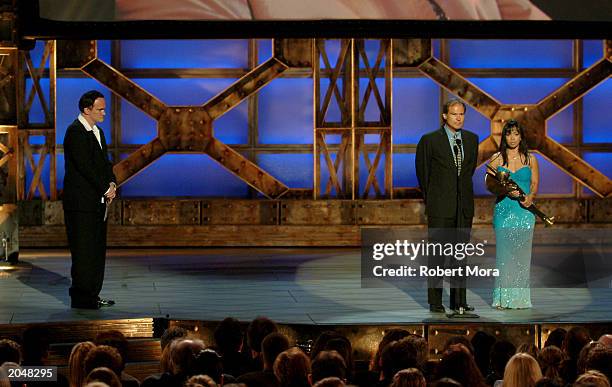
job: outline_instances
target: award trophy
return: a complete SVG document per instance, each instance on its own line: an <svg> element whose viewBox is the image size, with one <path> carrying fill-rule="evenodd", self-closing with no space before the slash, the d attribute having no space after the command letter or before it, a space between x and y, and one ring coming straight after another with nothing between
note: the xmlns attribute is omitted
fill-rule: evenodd
<svg viewBox="0 0 612 387"><path fill-rule="evenodd" d="M505 196L510 192L515 190L519 192L518 200L523 201L527 195L521 188L510 176L508 171L496 170L489 165L487 165L487 172L485 176L485 182L488 190L497 196ZM545 226L550 226L554 224L554 216L550 217L545 214L532 203L531 205L525 208L540 218L544 221Z"/></svg>

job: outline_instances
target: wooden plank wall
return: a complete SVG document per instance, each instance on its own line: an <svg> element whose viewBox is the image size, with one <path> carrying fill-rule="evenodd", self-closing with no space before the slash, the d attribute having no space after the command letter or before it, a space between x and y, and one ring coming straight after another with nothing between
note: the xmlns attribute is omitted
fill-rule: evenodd
<svg viewBox="0 0 612 387"><path fill-rule="evenodd" d="M360 246L360 228L378 226L423 228L426 224L423 201L418 199L392 200L276 200L189 199L181 200L140 199L140 200L115 200L109 215L109 227L108 244L113 247L250 246ZM61 201L24 201L19 204L20 216L19 238L21 247L67 247ZM612 223L612 199L588 199L561 198L537 200L542 209L556 218L556 227L609 227ZM477 198L474 227L491 227L493 198Z"/></svg>

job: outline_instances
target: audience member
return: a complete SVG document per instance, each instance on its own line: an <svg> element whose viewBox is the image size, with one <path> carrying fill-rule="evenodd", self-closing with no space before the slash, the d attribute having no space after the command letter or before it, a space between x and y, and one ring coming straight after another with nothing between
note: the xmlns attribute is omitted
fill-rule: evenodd
<svg viewBox="0 0 612 387"><path fill-rule="evenodd" d="M344 387L345 385L344 381L338 378L334 377L330 377L328 378L324 378L312 386L315 387Z"/></svg>
<svg viewBox="0 0 612 387"><path fill-rule="evenodd" d="M233 318L229 317L221 321L214 332L214 338L217 351L222 357L224 373L237 377L249 371L248 358L242 353L243 341L243 334L240 322Z"/></svg>
<svg viewBox="0 0 612 387"><path fill-rule="evenodd" d="M392 381L391 387L426 387L426 381L424 376L420 370L416 368L409 368L400 371L395 374Z"/></svg>
<svg viewBox="0 0 612 387"><path fill-rule="evenodd" d="M217 383L210 377L206 375L196 375L191 377L185 382L184 386L187 387L217 387Z"/></svg>
<svg viewBox="0 0 612 387"><path fill-rule="evenodd" d="M336 351L343 359L346 365L346 378L345 378L347 382L352 382L354 375L354 370L353 349L351 344L349 340L344 336L339 336L330 340L329 340L325 346L324 351Z"/></svg>
<svg viewBox="0 0 612 387"><path fill-rule="evenodd" d="M94 342L87 341L75 344L72 349L70 354L68 363L69 371L69 379L70 387L82 387L87 375L85 372L84 362L87 355L95 346Z"/></svg>
<svg viewBox="0 0 612 387"><path fill-rule="evenodd" d="M539 355L537 359L539 363L543 376L552 380L555 380L561 383L563 382L561 375L561 365L566 357L564 353L557 347L553 345L549 345L541 350Z"/></svg>
<svg viewBox="0 0 612 387"><path fill-rule="evenodd" d="M370 370L371 370L378 374L381 370L381 356L384 349L391 342L400 340L411 335L407 330L395 328L385 331L383 337L378 346L377 350L374 355L371 361L370 366Z"/></svg>
<svg viewBox="0 0 612 387"><path fill-rule="evenodd" d="M409 368L417 368L417 352L412 343L404 338L404 339L392 342L384 348L381 357L381 373L379 379L379 386L389 386L393 381L394 375L401 370Z"/></svg>
<svg viewBox="0 0 612 387"><path fill-rule="evenodd" d="M261 347L263 339L269 334L278 331L278 327L274 321L266 317L259 316L252 321L249 325L246 332L247 344L249 348L252 361L252 364L250 368L251 371L261 371L263 368L263 362L261 355L262 350Z"/></svg>
<svg viewBox="0 0 612 387"><path fill-rule="evenodd" d="M534 343L523 343L517 348L516 352L519 353L526 353L530 355L535 359L537 359L539 355L540 350L538 348Z"/></svg>
<svg viewBox="0 0 612 387"><path fill-rule="evenodd" d="M503 379L503 377L506 365L509 360L516 352L516 347L508 341L504 340L500 340L493 345L491 349L490 359L491 363L490 370L490 374L486 378L486 382L488 385L492 385L496 382L494 381Z"/></svg>
<svg viewBox="0 0 612 387"><path fill-rule="evenodd" d="M281 387L309 387L308 375L310 374L311 370L309 357L304 354L300 349L293 347L279 354L274 363L273 368L274 372L280 383Z"/></svg>
<svg viewBox="0 0 612 387"><path fill-rule="evenodd" d="M606 376L599 372L594 370L591 370L579 376L575 382L574 381L573 387L610 387L610 383Z"/></svg>
<svg viewBox="0 0 612 387"><path fill-rule="evenodd" d="M578 375L577 365L579 354L583 347L590 342L590 337L588 331L583 327L576 326L571 328L567 333L564 340L562 349L568 357L562 364L561 371L563 379L568 383L573 383Z"/></svg>
<svg viewBox="0 0 612 387"><path fill-rule="evenodd" d="M16 342L12 340L8 339L2 339L0 342L0 366L6 362L10 362L19 364L21 361L21 346Z"/></svg>
<svg viewBox="0 0 612 387"><path fill-rule="evenodd" d="M612 334L604 334L597 340L608 347L612 347Z"/></svg>
<svg viewBox="0 0 612 387"><path fill-rule="evenodd" d="M345 381L346 379L347 369L345 361L339 353L335 351L321 351L313 361L312 360L311 366L310 383L313 384L327 377L337 377Z"/></svg>
<svg viewBox="0 0 612 387"><path fill-rule="evenodd" d="M490 355L491 349L496 340L492 335L483 331L479 331L474 334L471 340L472 347L474 348L474 359L482 375L489 375L490 359Z"/></svg>
<svg viewBox="0 0 612 387"><path fill-rule="evenodd" d="M557 328L552 331L549 334L546 341L545 342L544 347L550 346L553 345L559 348L562 348L563 344L563 342L567 333L566 329L561 328Z"/></svg>
<svg viewBox="0 0 612 387"><path fill-rule="evenodd" d="M128 349L129 343L123 333L117 330L108 330L98 333L94 341L95 345L108 345L118 350L122 359L122 370L120 374L118 374L122 383L123 387L138 387L140 383L137 379L125 372L125 364L128 358Z"/></svg>
<svg viewBox="0 0 612 387"><path fill-rule="evenodd" d="M88 374L86 378L85 383L98 382L102 382L111 387L122 387L122 383L116 373L112 370L106 367L99 367L94 369Z"/></svg>
<svg viewBox="0 0 612 387"><path fill-rule="evenodd" d="M445 353L437 368L436 379L446 378L450 378L458 382L465 387L482 387L486 386L484 378L480 372L472 356L463 350L452 350Z"/></svg>
<svg viewBox="0 0 612 387"><path fill-rule="evenodd" d="M87 376L94 368L104 367L111 369L115 374L119 375L122 368L122 360L118 350L109 346L103 345L101 346L96 346L88 351L84 361L84 372Z"/></svg>
<svg viewBox="0 0 612 387"><path fill-rule="evenodd" d="M445 343L443 350L445 352L449 350L454 350L458 349L462 346L466 351L470 355L474 356L474 348L471 343L469 339L465 336L459 335L451 336Z"/></svg>
<svg viewBox="0 0 612 387"><path fill-rule="evenodd" d="M185 328L178 326L172 326L165 330L161 337L160 342L162 352L172 341L177 339L184 338L188 337L188 332Z"/></svg>
<svg viewBox="0 0 612 387"><path fill-rule="evenodd" d="M612 347L607 347L601 344L591 349L589 353L586 358L585 365L585 370L595 370L600 372L606 376L610 382L612 379Z"/></svg>
<svg viewBox="0 0 612 387"><path fill-rule="evenodd" d="M210 348L199 351L199 353L195 355L195 359L192 371L190 374L195 375L207 375L217 384L222 385L229 382L224 376L222 358L215 350Z"/></svg>
<svg viewBox="0 0 612 387"><path fill-rule="evenodd" d="M274 387L279 386L279 382L273 371L274 363L278 355L289 348L289 341L283 334L276 332L268 335L263 339L261 346L261 355L263 363L263 371L257 371L245 374L239 377L237 381L246 384L250 387Z"/></svg>
<svg viewBox="0 0 612 387"><path fill-rule="evenodd" d="M503 380L503 387L535 387L535 383L542 378L542 373L538 363L529 353L516 353L508 362L505 368Z"/></svg>

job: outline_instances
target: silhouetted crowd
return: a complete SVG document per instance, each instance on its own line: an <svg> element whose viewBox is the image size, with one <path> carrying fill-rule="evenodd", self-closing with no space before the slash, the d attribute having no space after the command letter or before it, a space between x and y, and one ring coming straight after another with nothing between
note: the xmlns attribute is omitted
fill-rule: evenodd
<svg viewBox="0 0 612 387"><path fill-rule="evenodd" d="M348 338L335 331L325 331L307 348L292 346L288 337L282 333L276 323L266 317L258 317L251 322L245 332L237 319L225 318L214 330L214 345L209 346L183 328L176 326L168 328L161 337L160 373L149 376L141 382L124 371L129 342L120 331L100 332L93 342L80 342L72 347L65 376L59 375L57 382L24 382L8 381L7 374L10 368L47 364L49 352L49 332L43 328L33 327L25 330L20 343L7 339L0 340L0 387L19 386L118 387L202 387L225 386L268 387L333 387L350 386L373 387L457 387L563 387L567 386L592 387L609 387L612 374L612 335L604 335L594 342L585 328L557 329L551 332L541 350L531 342L517 346L507 340L498 340L487 332L478 331L470 340L465 336L452 336L445 344L444 348L431 356L427 340L404 329L387 329L369 363L354 360L353 346Z"/></svg>

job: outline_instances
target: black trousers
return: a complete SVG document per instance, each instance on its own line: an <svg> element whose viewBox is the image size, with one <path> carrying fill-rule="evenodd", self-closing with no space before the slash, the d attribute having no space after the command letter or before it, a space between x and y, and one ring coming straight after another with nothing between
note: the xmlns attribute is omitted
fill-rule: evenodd
<svg viewBox="0 0 612 387"><path fill-rule="evenodd" d="M469 242L472 223L472 218L467 218L463 216L456 218L442 218L429 216L428 219L428 232L429 242L438 243L462 243ZM466 284L465 277L451 277L449 281L450 283L450 296L449 305L451 309L455 309L459 307L467 305L466 294ZM428 277L428 303L434 305L442 305L443 277ZM432 268L438 266L443 267L454 268L465 265L465 261L458 261L453 257L449 257L442 255L432 255L428 257L428 267ZM450 265L444 265L447 261Z"/></svg>
<svg viewBox="0 0 612 387"><path fill-rule="evenodd" d="M72 261L71 273L72 283L69 292L73 304L89 305L97 302L102 286L104 277L106 249L107 223L104 218L105 205L101 203L97 212L65 211L65 223Z"/></svg>

